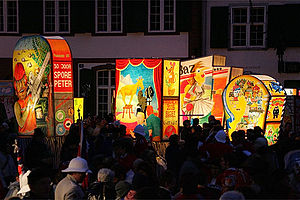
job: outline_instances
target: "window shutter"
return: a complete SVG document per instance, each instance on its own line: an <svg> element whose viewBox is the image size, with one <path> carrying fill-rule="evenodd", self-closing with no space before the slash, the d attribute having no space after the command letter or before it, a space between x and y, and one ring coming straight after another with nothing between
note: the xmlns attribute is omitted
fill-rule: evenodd
<svg viewBox="0 0 300 200"><path fill-rule="evenodd" d="M18 1L19 7L19 31L21 34L24 33L31 33L42 34L43 32L43 1Z"/></svg>
<svg viewBox="0 0 300 200"><path fill-rule="evenodd" d="M147 32L148 20L148 0L124 0L123 2L124 22L124 31L129 33L140 32Z"/></svg>
<svg viewBox="0 0 300 200"><path fill-rule="evenodd" d="M210 29L210 48L226 48L228 47L229 39L229 33L228 29L229 25L229 11L228 7L211 7L211 13L210 20L211 18Z"/></svg>
<svg viewBox="0 0 300 200"><path fill-rule="evenodd" d="M71 0L70 3L70 25L71 29L70 32L73 33L94 33L95 31L95 1L93 0L81 1L75 0Z"/></svg>
<svg viewBox="0 0 300 200"><path fill-rule="evenodd" d="M268 7L268 18L267 35L267 44L269 48L274 48L278 46L280 42L284 42L285 38L286 38L285 33L286 28L285 27L284 16L285 10L284 6L280 5L272 5Z"/></svg>
<svg viewBox="0 0 300 200"><path fill-rule="evenodd" d="M97 113L92 113L95 109L95 105L94 98L96 89L95 88L96 85L94 84L96 83L95 78L95 73L93 70L89 69L81 69L80 72L80 94L79 96L84 98L84 109L85 113L90 113L95 114Z"/></svg>
<svg viewBox="0 0 300 200"><path fill-rule="evenodd" d="M298 4L294 5L290 4L291 5L272 5L268 7L268 31L267 40L269 48L275 48L280 45L284 45L286 47L300 47L300 36L299 38L300 32L299 26L300 10L300 5Z"/></svg>
<svg viewBox="0 0 300 200"><path fill-rule="evenodd" d="M289 5L286 5L285 8L285 12L280 14L280 17L285 17L284 22L286 26L286 30L285 28L286 34L286 41L287 47L300 47L300 31L299 27L300 25L299 21L300 17L300 5L298 4L293 4Z"/></svg>
<svg viewBox="0 0 300 200"><path fill-rule="evenodd" d="M192 19L192 5L191 7L192 2L187 0L177 0L176 3L176 23L177 31L180 32L190 32L192 27L192 23L191 25Z"/></svg>

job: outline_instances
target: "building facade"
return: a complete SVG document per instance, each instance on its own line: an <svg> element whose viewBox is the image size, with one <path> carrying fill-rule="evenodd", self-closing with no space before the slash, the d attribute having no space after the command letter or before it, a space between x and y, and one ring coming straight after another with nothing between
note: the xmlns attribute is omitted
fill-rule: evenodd
<svg viewBox="0 0 300 200"><path fill-rule="evenodd" d="M220 0L216 1L203 1L203 51L204 55L218 54L227 56L227 65L243 67L246 73L256 74L266 74L275 78L287 87L300 87L300 82L298 82L300 69L300 29L298 29L300 12L300 1L278 0Z"/></svg>
<svg viewBox="0 0 300 200"><path fill-rule="evenodd" d="M244 74L265 74L276 78L286 88L300 89L300 36L299 22L300 14L300 1L294 0L221 0L213 1L205 0L203 3L203 18L202 25L203 35L202 42L203 46L202 51L204 55L219 54L227 57L226 62L227 66L235 66L244 67ZM300 97L299 96L288 97L285 110L287 118L285 122L289 121L293 123L294 131L300 128L299 112L300 104Z"/></svg>
<svg viewBox="0 0 300 200"><path fill-rule="evenodd" d="M108 113L112 112L112 99L115 87L115 59L120 58L167 58L184 59L201 55L201 5L201 1L167 0L0 0L0 80L12 80L12 52L17 41L23 36L37 34L48 36L58 35L64 37L70 45L73 58L74 82L75 97L85 97L86 114L103 116Z"/></svg>

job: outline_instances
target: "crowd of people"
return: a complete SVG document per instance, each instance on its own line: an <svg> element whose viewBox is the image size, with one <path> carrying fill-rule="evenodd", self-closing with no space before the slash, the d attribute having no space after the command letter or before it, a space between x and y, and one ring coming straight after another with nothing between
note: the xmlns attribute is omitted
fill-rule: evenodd
<svg viewBox="0 0 300 200"><path fill-rule="evenodd" d="M88 199L92 200L105 199L131 200L136 199L235 199L300 199L300 149L300 135L291 132L291 124L287 123L280 133L276 145L269 146L261 128L257 127L244 131L240 130L232 133L230 139L224 131L221 123L212 116L209 117L209 121L200 126L197 119L193 119L193 124L188 120L184 121L179 135L171 135L168 142L153 142L151 136L141 124L136 126L132 135L128 134L125 126L116 121L111 116L106 118L90 117L81 123L84 127L83 138L81 139L79 123L73 124L60 149L60 158L59 167L54 167L53 158L56 152L52 152L46 142L45 134L39 128L35 129L34 134L26 149L22 149L22 158L16 154L15 136L7 123L1 123L0 130L0 199ZM164 156L159 155L156 148L158 143L167 145ZM78 148L80 142L81 156L78 158ZM19 168L22 161L22 174L18 173Z"/></svg>

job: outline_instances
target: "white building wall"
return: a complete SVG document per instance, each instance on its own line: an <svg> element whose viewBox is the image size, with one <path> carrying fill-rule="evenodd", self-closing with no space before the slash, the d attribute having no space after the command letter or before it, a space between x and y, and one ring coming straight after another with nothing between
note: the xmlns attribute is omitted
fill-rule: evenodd
<svg viewBox="0 0 300 200"><path fill-rule="evenodd" d="M178 35L145 35L142 33L133 33L126 36L92 36L89 34L80 34L73 36L66 36L65 38L69 44L74 58L145 58L152 58L150 57L166 58L170 57L181 58L188 57L188 33L182 33ZM11 58L13 54L13 50L17 41L21 38L21 36L17 37L11 36L2 36L0 39L0 58Z"/></svg>
<svg viewBox="0 0 300 200"><path fill-rule="evenodd" d="M300 80L300 73L278 73L278 58L276 54L276 50L272 48L267 49L255 50L229 50L224 48L216 49L210 49L210 13L211 7L220 6L230 6L249 5L249 0L242 0L238 1L234 0L209 0L204 2L204 6L203 10L205 19L203 27L204 27L204 38L203 49L204 55L208 55L217 54L226 56L227 58L226 62L227 66L235 66L244 67L244 71L248 71L254 73L262 74L266 74L271 76L275 78L282 83L285 80ZM296 4L300 3L300 1L295 0L291 1L287 0L252 0L252 5L277 5L290 3L291 4ZM300 62L300 48L287 48L284 55L283 60L286 61L295 61Z"/></svg>

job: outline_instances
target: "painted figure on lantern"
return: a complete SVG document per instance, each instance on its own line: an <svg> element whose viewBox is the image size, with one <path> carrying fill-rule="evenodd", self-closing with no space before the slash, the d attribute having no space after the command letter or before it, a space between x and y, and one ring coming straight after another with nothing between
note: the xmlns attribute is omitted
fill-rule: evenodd
<svg viewBox="0 0 300 200"><path fill-rule="evenodd" d="M119 92L121 94L122 98L123 101L126 106L131 105L132 100L134 96L138 90L138 89L142 90L144 89L143 80L145 80L141 77L140 76L137 80L137 82L135 84L127 85L121 88ZM126 96L130 96L130 99L128 105L125 100Z"/></svg>
<svg viewBox="0 0 300 200"><path fill-rule="evenodd" d="M19 133L24 134L32 134L34 130L37 126L36 125L36 117L34 108L37 100L38 100L37 97L33 97L31 93L29 93L28 86L28 81L23 64L21 63L17 63L15 67L14 78L14 85L16 94L18 98L18 102L15 102L14 109L15 114L19 128Z"/></svg>
<svg viewBox="0 0 300 200"><path fill-rule="evenodd" d="M184 89L184 95L182 100L183 104L182 106L183 106L182 110L184 111L185 115L193 115L195 111L199 113L203 114L204 117L210 114L214 103L210 98L210 94L206 94L206 86L210 88L211 86L206 85L205 82L205 75L204 71L208 69L210 69L209 68L202 66L200 62L195 65L193 76L188 80L188 84L187 85Z"/></svg>

